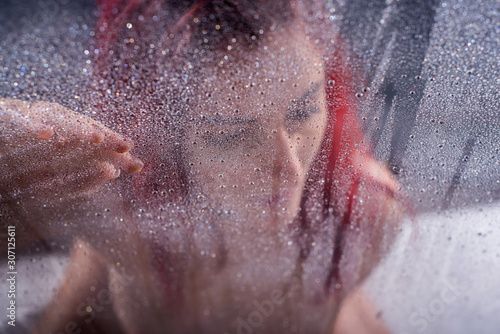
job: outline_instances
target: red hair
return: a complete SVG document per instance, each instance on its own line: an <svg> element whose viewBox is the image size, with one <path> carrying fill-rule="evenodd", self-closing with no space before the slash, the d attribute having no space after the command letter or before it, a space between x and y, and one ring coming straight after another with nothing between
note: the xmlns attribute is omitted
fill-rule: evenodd
<svg viewBox="0 0 500 334"><path fill-rule="evenodd" d="M298 234L302 241L302 258L308 258L316 233L321 233L320 225L332 215L336 217L337 226L334 235L334 248L329 271L324 284L324 290L328 293L340 293L350 289L355 282L348 282L354 278L343 273L341 262L345 256L351 256L344 253L347 233L359 226L359 219L354 218L354 211L359 210L360 184L369 190L364 196L369 197L377 193L388 198L400 198L397 183L389 174L388 170L377 162L372 156L370 147L365 141L361 125L358 119L357 107L354 98L355 94L352 81L355 76L349 71L344 48L338 46L333 54L328 55L329 60L326 65L326 88L328 119L325 136L316 159L311 168L313 176L306 185L302 201L300 226ZM310 209L315 202L323 203L323 209L320 220L316 211ZM364 226L365 232L372 235L381 232L375 230L381 226ZM337 38L336 43L342 46L342 42ZM377 201L375 196L371 201Z"/></svg>

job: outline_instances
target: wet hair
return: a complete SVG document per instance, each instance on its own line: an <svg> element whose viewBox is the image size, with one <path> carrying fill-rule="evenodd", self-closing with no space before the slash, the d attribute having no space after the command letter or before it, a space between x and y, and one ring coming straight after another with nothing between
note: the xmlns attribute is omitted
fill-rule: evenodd
<svg viewBox="0 0 500 334"><path fill-rule="evenodd" d="M238 44L252 47L257 43L260 37L274 25L278 25L288 21L293 17L292 1L288 0L182 0L161 1L155 0L99 0L101 14L99 18L97 36L99 53L98 60L102 66L102 60L109 61L110 53L124 53L135 54L134 50L138 50L135 43L143 43L142 48L152 45L164 55L181 53L184 58L188 52L193 50L187 46L199 45L201 49L214 49L226 47L228 43L234 38L238 39ZM136 42L126 43L131 40L136 38ZM144 55L138 52L139 57ZM125 43L119 43L122 39Z"/></svg>

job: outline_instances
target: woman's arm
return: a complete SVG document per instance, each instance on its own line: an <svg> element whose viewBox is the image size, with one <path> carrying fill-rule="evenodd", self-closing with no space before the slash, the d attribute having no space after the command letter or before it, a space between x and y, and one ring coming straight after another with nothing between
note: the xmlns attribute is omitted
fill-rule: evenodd
<svg viewBox="0 0 500 334"><path fill-rule="evenodd" d="M0 229L10 224L26 230L19 234L18 243L22 244L24 239L27 243L39 238L31 231L36 230L38 235L42 235L47 221L42 207L63 202L68 199L75 199L91 193L109 181L118 177L121 170L131 173L141 170L143 164L129 153L133 145L131 140L114 132L90 118L67 109L55 103L41 102L30 102L0 98ZM49 210L45 210L46 214L54 214Z"/></svg>
<svg viewBox="0 0 500 334"><path fill-rule="evenodd" d="M49 198L56 196L69 196L97 189L106 182L117 177L121 169L127 172L138 172L142 167L141 162L131 156L129 152L133 145L130 140L110 130L98 122L88 117L71 111L55 103L39 102L32 103L18 100L0 99L0 189L2 197L31 196L42 196Z"/></svg>

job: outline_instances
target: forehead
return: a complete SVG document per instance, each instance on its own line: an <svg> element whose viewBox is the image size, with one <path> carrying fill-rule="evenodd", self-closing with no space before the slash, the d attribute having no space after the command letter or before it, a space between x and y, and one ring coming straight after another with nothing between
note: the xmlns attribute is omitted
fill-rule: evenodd
<svg viewBox="0 0 500 334"><path fill-rule="evenodd" d="M199 98L198 103L206 114L218 113L222 115L251 114L265 107L282 106L287 105L294 99L299 98L310 89L324 80L324 65L321 52L308 38L306 34L300 31L280 30L281 31L270 32L263 38L259 46L251 50L238 50L237 44L233 47L228 46L227 52L218 53L218 57L214 66L201 73L196 91Z"/></svg>

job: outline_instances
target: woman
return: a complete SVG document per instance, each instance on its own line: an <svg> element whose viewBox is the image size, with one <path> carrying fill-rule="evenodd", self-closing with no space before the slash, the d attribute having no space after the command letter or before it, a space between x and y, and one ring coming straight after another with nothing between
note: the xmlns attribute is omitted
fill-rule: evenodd
<svg viewBox="0 0 500 334"><path fill-rule="evenodd" d="M39 168L22 162L30 150L6 148L7 156L19 157L8 171L17 177L4 180L7 197L23 202L40 201L20 208L14 204L6 206L14 218L41 210L40 216L70 222L74 229L66 228L64 232L78 236L64 284L36 328L40 332L77 330L132 333L251 332L274 333L285 331L311 333L331 332L340 302L368 274L391 242L401 211L395 197L396 185L387 172L370 158L352 108L350 75L338 39L314 30L314 15L322 6L307 7L296 1L206 1L103 1L97 30L92 88L87 99L99 123L75 115L50 104L33 114L27 105L9 100L6 123L17 136L47 138L45 152L56 151L58 159L47 167L45 156L27 155ZM130 137L144 166L142 172L107 183L122 171L138 172L143 165L129 154L132 142L121 135ZM71 197L71 209L49 198L55 194L57 199ZM55 208L56 218L40 209L48 202ZM54 115L48 128L36 121ZM61 145L52 137L67 138ZM18 222L27 226L27 215ZM87 192L98 189L89 200ZM36 188L36 199L29 195Z"/></svg>

